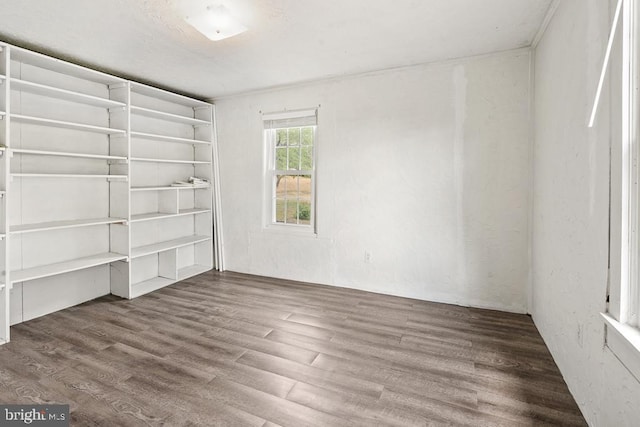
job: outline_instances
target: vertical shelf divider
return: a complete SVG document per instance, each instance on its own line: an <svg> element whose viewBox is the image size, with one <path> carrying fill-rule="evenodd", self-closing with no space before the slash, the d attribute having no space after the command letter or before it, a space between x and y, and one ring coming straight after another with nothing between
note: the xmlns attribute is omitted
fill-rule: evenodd
<svg viewBox="0 0 640 427"><path fill-rule="evenodd" d="M3 273L0 277L0 325L0 343L6 343L10 341L10 313L11 285L9 263L10 259L9 252L9 236L8 213L10 170L9 164L10 156L8 149L10 145L10 103L11 99L10 86L10 46L0 43L0 74L5 76L0 87L1 91L0 100L0 108L5 114L0 125L0 145L4 146L4 150L0 154L0 167L1 171L0 184L0 215L1 219L0 232L5 237L0 241L1 257L1 264L0 269Z"/></svg>
<svg viewBox="0 0 640 427"><path fill-rule="evenodd" d="M127 219L124 224L110 224L110 251L129 256L131 247L131 232L130 228L131 212L130 205L131 199L130 192L131 170L130 159L131 137L131 122L130 109L131 103L130 82L123 82L109 86L109 99L123 103L124 107L109 108L109 114L110 126L127 131L124 135L109 135L109 155L127 158L124 162L120 161L112 162L109 167L111 174L126 175L128 179L124 182L110 182L109 201L110 216ZM131 274L131 265L128 259L110 264L110 285L112 294L125 298L131 298L130 286Z"/></svg>

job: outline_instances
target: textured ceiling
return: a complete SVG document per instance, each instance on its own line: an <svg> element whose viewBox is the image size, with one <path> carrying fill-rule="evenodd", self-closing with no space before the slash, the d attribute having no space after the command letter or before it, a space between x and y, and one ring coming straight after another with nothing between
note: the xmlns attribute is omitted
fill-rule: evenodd
<svg viewBox="0 0 640 427"><path fill-rule="evenodd" d="M0 16L0 39L137 80L205 98L210 98L299 82L506 50L530 45L552 0L213 0L2 0ZM220 42L211 42L184 22L182 17L200 8L222 3L250 29L246 33Z"/></svg>

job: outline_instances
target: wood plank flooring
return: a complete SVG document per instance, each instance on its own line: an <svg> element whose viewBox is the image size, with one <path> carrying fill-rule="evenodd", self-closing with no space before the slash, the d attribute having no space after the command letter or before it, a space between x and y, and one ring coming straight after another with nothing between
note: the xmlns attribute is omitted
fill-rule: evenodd
<svg viewBox="0 0 640 427"><path fill-rule="evenodd" d="M586 424L538 332L528 316L439 304L350 290L232 273L209 272L131 301L108 296L12 327L12 342L0 348L0 403L69 403L73 425L135 426L140 425L327 426L368 425L421 426L499 426L544 425L582 426Z"/></svg>

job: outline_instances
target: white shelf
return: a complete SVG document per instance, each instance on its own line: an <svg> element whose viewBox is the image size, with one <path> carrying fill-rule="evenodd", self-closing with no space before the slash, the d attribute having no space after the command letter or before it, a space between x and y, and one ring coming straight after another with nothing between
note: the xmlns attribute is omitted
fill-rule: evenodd
<svg viewBox="0 0 640 427"><path fill-rule="evenodd" d="M161 252L182 247L213 239L209 236L200 236L197 235L193 236L189 236L153 244L132 248L131 253L131 259L136 258Z"/></svg>
<svg viewBox="0 0 640 427"><path fill-rule="evenodd" d="M177 279L175 280L163 277L156 277L140 282L132 284L132 293L131 298L135 298L140 296L168 286L177 282L211 270L211 267L200 265L193 265L178 270L177 275Z"/></svg>
<svg viewBox="0 0 640 427"><path fill-rule="evenodd" d="M84 219L78 220L58 221L30 224L26 224L10 226L10 234L17 234L35 232L71 228L111 224L124 223L127 219L119 218L98 218L94 219Z"/></svg>
<svg viewBox="0 0 640 427"><path fill-rule="evenodd" d="M178 281L186 279L211 270L212 267L201 265L195 265L185 267L178 270Z"/></svg>
<svg viewBox="0 0 640 427"><path fill-rule="evenodd" d="M73 157L94 159L115 160L119 160L126 161L128 157L118 156L102 155L94 154L90 154L70 152L47 151L43 150L21 149L11 149L11 152L19 154L37 155L52 156Z"/></svg>
<svg viewBox="0 0 640 427"><path fill-rule="evenodd" d="M20 270L12 271L10 275L11 281L13 283L27 281L80 270L127 259L126 255L109 252L58 263L41 266Z"/></svg>
<svg viewBox="0 0 640 427"><path fill-rule="evenodd" d="M131 82L131 91L138 94L167 101L194 108L208 108L212 107L212 104L184 96L179 94L168 92L167 91L150 86L135 82Z"/></svg>
<svg viewBox="0 0 640 427"><path fill-rule="evenodd" d="M131 298L135 298L159 289L160 289L177 282L175 280L162 277L156 277L151 279L136 283L133 283L131 287Z"/></svg>
<svg viewBox="0 0 640 427"><path fill-rule="evenodd" d="M163 213L157 212L159 213L152 213L132 215L131 218L131 223L147 221L168 218L175 217L180 215L169 213Z"/></svg>
<svg viewBox="0 0 640 427"><path fill-rule="evenodd" d="M125 103L81 93L58 88L37 83L16 79L11 79L11 88L20 90L39 95L57 98L63 100L86 104L98 107L110 108L121 107L126 107Z"/></svg>
<svg viewBox="0 0 640 427"><path fill-rule="evenodd" d="M12 60L28 64L55 72L70 75L82 79L104 84L107 85L126 82L126 80L108 74L93 70L74 64L57 59L34 52L25 49L12 46L10 54Z"/></svg>
<svg viewBox="0 0 640 427"><path fill-rule="evenodd" d="M165 112L132 105L130 108L131 113L152 118L176 122L190 125L195 126L209 126L212 124L208 121L194 118Z"/></svg>
<svg viewBox="0 0 640 427"><path fill-rule="evenodd" d="M127 175L109 175L87 174L60 174L38 173L12 173L11 176L14 177L29 177L36 178L34 177L51 178L68 178L99 179L122 180L126 180L128 179Z"/></svg>
<svg viewBox="0 0 640 427"><path fill-rule="evenodd" d="M46 126L62 128L75 130L92 132L97 133L114 135L117 134L125 135L127 131L123 130L97 126L78 123L55 120L16 114L12 114L11 118L18 122Z"/></svg>
<svg viewBox="0 0 640 427"><path fill-rule="evenodd" d="M131 192L152 191L156 191L177 190L185 190L202 189L206 189L210 188L210 185L205 185L203 186L157 186L135 187L131 187Z"/></svg>
<svg viewBox="0 0 640 427"><path fill-rule="evenodd" d="M210 145L212 142L207 141L191 139L187 138L175 137L163 135L146 133L140 132L131 132L131 136L136 138L153 140L165 142L170 142L192 144L199 144Z"/></svg>
<svg viewBox="0 0 640 427"><path fill-rule="evenodd" d="M163 213L159 212L155 213L139 214L131 216L131 223L170 218L185 216L211 212L211 209L186 209L180 211L177 213Z"/></svg>
<svg viewBox="0 0 640 427"><path fill-rule="evenodd" d="M160 159L150 158L143 158L133 157L129 160L139 162L165 163L182 164L211 164L211 161L183 160Z"/></svg>

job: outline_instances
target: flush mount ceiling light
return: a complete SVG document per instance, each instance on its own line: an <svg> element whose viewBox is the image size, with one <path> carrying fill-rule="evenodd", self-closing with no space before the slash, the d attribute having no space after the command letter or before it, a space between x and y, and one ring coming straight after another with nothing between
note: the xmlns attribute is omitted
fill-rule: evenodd
<svg viewBox="0 0 640 427"><path fill-rule="evenodd" d="M204 12L200 14L194 14L185 18L186 22L188 23L211 40L217 41L237 35L246 31L248 29L234 17L224 5L218 5L216 6L208 6Z"/></svg>

